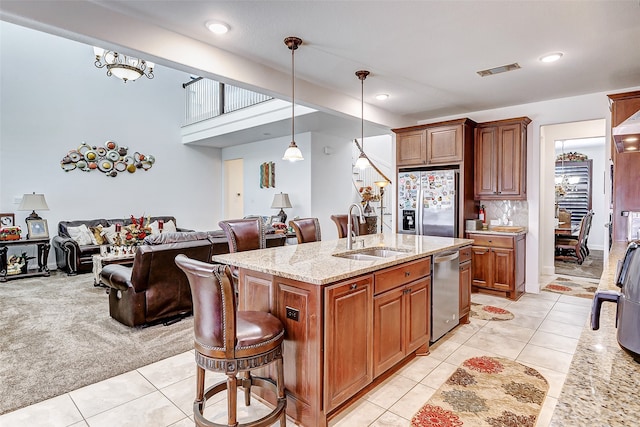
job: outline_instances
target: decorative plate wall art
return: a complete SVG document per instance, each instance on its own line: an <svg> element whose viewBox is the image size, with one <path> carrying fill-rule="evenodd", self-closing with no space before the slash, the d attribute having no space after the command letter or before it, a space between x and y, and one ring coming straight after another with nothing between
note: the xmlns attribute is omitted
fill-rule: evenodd
<svg viewBox="0 0 640 427"><path fill-rule="evenodd" d="M84 142L76 149L70 150L62 159L60 163L62 169L67 172L77 169L84 172L90 172L93 170L97 170L109 177L113 177L117 176L119 172L124 172L135 173L138 169L147 170L151 168L155 162L155 157L152 155L147 155L137 152L130 154L128 147L120 146L115 142L109 140L104 143L104 146L91 146Z"/></svg>

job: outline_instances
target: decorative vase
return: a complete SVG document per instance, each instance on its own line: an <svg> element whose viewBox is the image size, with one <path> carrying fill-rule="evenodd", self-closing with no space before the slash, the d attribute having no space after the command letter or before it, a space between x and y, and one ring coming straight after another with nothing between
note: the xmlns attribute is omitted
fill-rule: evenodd
<svg viewBox="0 0 640 427"><path fill-rule="evenodd" d="M367 216L374 216L375 214L375 209L370 205L369 201L367 201L364 207L364 215Z"/></svg>

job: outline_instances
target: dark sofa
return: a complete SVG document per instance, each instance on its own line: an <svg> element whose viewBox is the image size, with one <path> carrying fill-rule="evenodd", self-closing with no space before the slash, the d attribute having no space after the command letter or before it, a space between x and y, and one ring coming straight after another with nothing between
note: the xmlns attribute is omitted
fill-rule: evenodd
<svg viewBox="0 0 640 427"><path fill-rule="evenodd" d="M189 284L185 274L175 264L174 259L179 254L183 254L193 259L211 263L213 254L229 253L228 243L223 231L207 232L187 232L165 233L146 237L136 251L133 266L129 267L117 264L106 265L101 272L101 281L110 288L109 297L109 310L111 317L126 325L133 327L157 323L171 319L177 319L189 315L193 309ZM267 238L267 247L283 246L287 237L280 234L269 234Z"/></svg>
<svg viewBox="0 0 640 427"><path fill-rule="evenodd" d="M67 274L72 275L91 272L93 268L93 264L92 255L100 253L100 246L91 244L85 245L80 245L69 236L68 227L76 227L84 224L88 227L96 227L100 225L107 228L113 224L121 224L123 227L131 224L131 218L121 218L119 219L96 219L84 220L62 221L58 223L58 235L53 237L52 242L55 252L57 268L66 272ZM160 220L166 223L171 220L176 226L177 231L194 231L177 227L176 219L172 216L157 216L149 218L151 222Z"/></svg>

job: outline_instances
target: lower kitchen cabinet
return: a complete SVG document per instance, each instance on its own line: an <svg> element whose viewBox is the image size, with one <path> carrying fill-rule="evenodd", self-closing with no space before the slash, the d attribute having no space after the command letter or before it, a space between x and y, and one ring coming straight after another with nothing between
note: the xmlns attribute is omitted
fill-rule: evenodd
<svg viewBox="0 0 640 427"><path fill-rule="evenodd" d="M471 302L471 295L472 277L471 264L472 250L471 246L460 248L459 255L459 272L459 315L460 323L469 323L469 318Z"/></svg>
<svg viewBox="0 0 640 427"><path fill-rule="evenodd" d="M468 238L473 239L474 243L472 247L472 289L484 289L503 293L510 299L514 300L518 298L524 293L525 275L526 234L506 235L483 233L468 233Z"/></svg>
<svg viewBox="0 0 640 427"><path fill-rule="evenodd" d="M431 277L421 279L374 296L374 377L376 377L403 359L409 354L428 343L430 328L430 296Z"/></svg>
<svg viewBox="0 0 640 427"><path fill-rule="evenodd" d="M329 287L325 289L325 364L326 370L324 378L324 400L329 411L341 404L367 385L373 380L373 365L372 361L373 335L372 331L373 321L372 305L373 297L373 276L369 275L359 279L346 281Z"/></svg>

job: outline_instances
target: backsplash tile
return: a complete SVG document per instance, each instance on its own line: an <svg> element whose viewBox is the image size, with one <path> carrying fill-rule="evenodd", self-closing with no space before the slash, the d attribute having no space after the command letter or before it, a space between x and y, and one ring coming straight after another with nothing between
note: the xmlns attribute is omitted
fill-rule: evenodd
<svg viewBox="0 0 640 427"><path fill-rule="evenodd" d="M511 221L513 226L528 226L528 201L505 200L501 201L480 201L480 204L485 206L486 223L490 224L490 221L498 219L502 221L500 225L509 225L504 223L510 221Z"/></svg>

